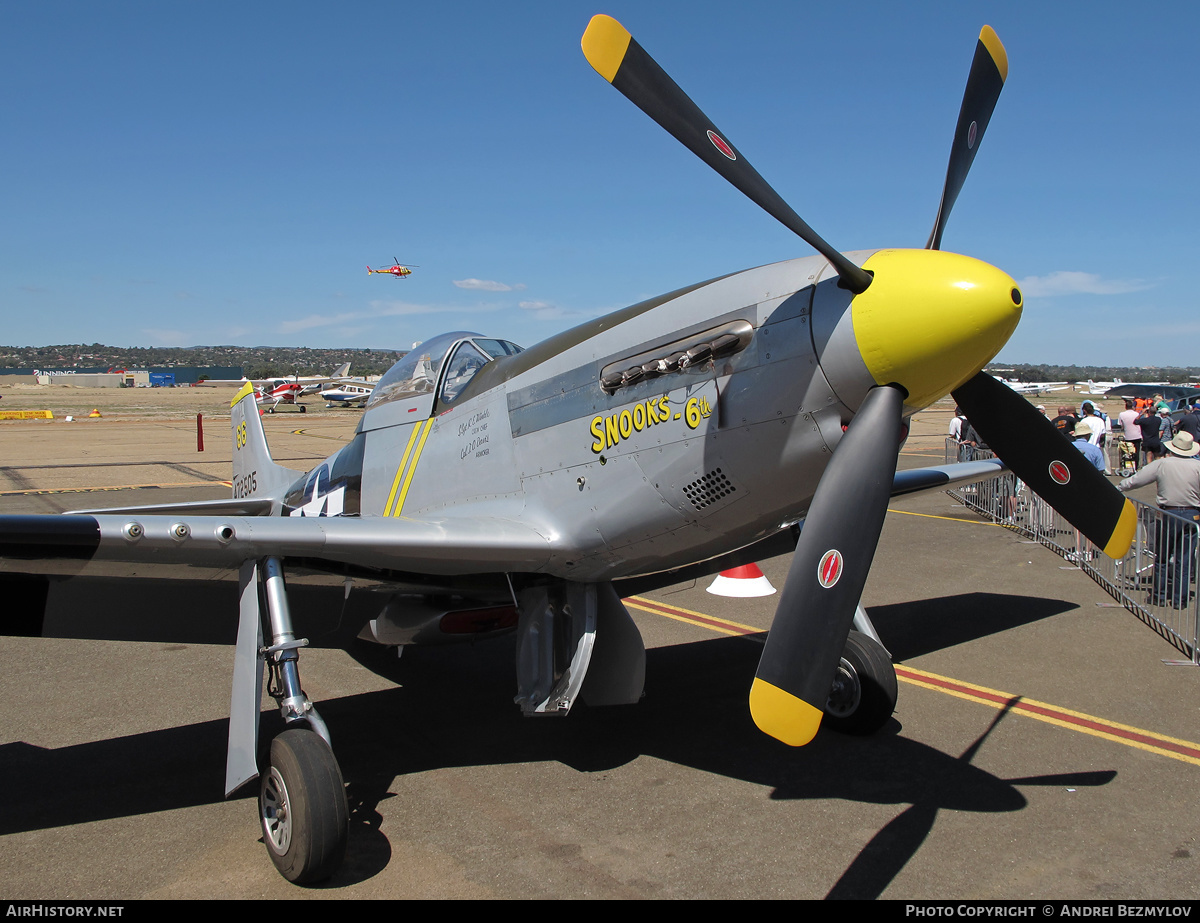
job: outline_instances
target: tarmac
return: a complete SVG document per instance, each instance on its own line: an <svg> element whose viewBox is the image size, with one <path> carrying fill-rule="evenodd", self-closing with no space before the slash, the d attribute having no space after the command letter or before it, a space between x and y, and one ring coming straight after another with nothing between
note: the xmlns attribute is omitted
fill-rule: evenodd
<svg viewBox="0 0 1200 923"><path fill-rule="evenodd" d="M7 715L0 733L0 897L5 899L274 898L831 898L1052 900L1200 898L1196 797L1200 776L1200 673L1170 646L1054 553L971 515L940 491L900 498L891 507L863 601L899 669L900 699L892 722L872 738L822 731L811 745L794 751L755 730L745 700L778 595L748 600L710 596L705 579L628 601L648 648L646 695L637 706L576 710L566 719L525 720L515 705L512 637L464 646L410 649L396 662L313 648L300 657L304 686L330 726L352 809L348 861L329 884L308 889L290 885L276 873L261 842L253 787L224 800L222 786L232 648L210 644L0 638L0 691ZM39 512L228 496L228 388L149 391L53 389L55 420L0 422L0 512ZM359 413L313 402L307 415L283 410L263 418L276 461L302 471L350 437ZM940 404L916 417L901 465L939 464L950 406ZM175 598L161 617L196 622L228 617ZM3 409L37 409L48 389L4 392ZM774 587L783 587L788 561L787 555L760 563ZM204 413L205 452L197 452L195 414Z"/></svg>

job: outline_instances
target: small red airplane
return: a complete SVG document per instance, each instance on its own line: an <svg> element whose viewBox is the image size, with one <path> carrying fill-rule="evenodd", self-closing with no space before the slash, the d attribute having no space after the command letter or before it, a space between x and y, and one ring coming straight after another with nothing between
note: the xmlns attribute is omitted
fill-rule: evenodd
<svg viewBox="0 0 1200 923"><path fill-rule="evenodd" d="M369 265L367 267L368 274L392 274L398 278L402 278L412 274L412 268L420 268L401 265L399 261L395 260L394 264L390 268L375 270L371 269Z"/></svg>
<svg viewBox="0 0 1200 923"><path fill-rule="evenodd" d="M293 404L299 407L301 413L306 412L306 406L298 403L297 399L304 389L304 385L296 380L290 381L284 379L275 379L264 383L262 387L255 388L255 400L258 405L271 405L267 408L266 413L274 413L279 404Z"/></svg>

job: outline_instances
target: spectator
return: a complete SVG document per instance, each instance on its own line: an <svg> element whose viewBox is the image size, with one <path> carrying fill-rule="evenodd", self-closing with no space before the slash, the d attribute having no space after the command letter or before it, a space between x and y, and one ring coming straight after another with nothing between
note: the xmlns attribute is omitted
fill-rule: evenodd
<svg viewBox="0 0 1200 923"><path fill-rule="evenodd" d="M963 418L961 440L963 445L984 450L989 450L986 443L967 418Z"/></svg>
<svg viewBox="0 0 1200 923"><path fill-rule="evenodd" d="M1143 439L1143 433L1137 420L1141 417L1134 408L1134 401L1127 398L1124 402L1125 409L1118 417L1125 443L1130 444L1132 448L1133 467L1136 471Z"/></svg>
<svg viewBox="0 0 1200 923"><path fill-rule="evenodd" d="M1196 548L1197 525L1200 521L1200 462L1196 458L1200 448L1190 433L1181 430L1164 446L1169 453L1118 484L1120 491L1128 491L1153 482L1156 486L1156 499L1162 513L1156 525L1156 561L1150 603L1157 605L1168 605L1178 609L1186 607L1190 602L1193 565Z"/></svg>
<svg viewBox="0 0 1200 923"><path fill-rule="evenodd" d="M1182 416L1177 423L1175 427L1176 432L1186 432L1190 434L1194 440L1200 439L1200 401L1196 401L1192 406L1189 412Z"/></svg>
<svg viewBox="0 0 1200 923"><path fill-rule="evenodd" d="M1153 461L1163 453L1161 432L1162 428L1162 418L1151 408L1146 409L1137 419L1137 424L1142 436L1142 447L1144 455L1143 464L1147 464Z"/></svg>
<svg viewBox="0 0 1200 923"><path fill-rule="evenodd" d="M1091 433L1090 442L1101 450L1101 454L1104 464L1101 470L1108 474L1107 463L1107 456L1105 452L1105 437L1109 428L1106 420L1099 415L1094 404L1086 400L1081 406L1083 416L1080 423L1087 426ZM1077 426L1075 433L1077 437L1079 431Z"/></svg>
<svg viewBox="0 0 1200 923"><path fill-rule="evenodd" d="M963 425L965 419L965 415L960 407L956 405L953 417L950 422L947 435L961 442Z"/></svg>
<svg viewBox="0 0 1200 923"><path fill-rule="evenodd" d="M1105 461L1103 452L1094 444L1090 441L1092 436L1092 429L1086 422L1082 421L1076 425L1074 433L1074 445L1099 472L1105 473ZM1078 562L1091 559L1093 553L1086 549L1086 543L1078 529L1075 529L1075 550L1066 554L1066 560L1073 562Z"/></svg>
<svg viewBox="0 0 1200 923"><path fill-rule="evenodd" d="M1058 409L1058 416L1051 421L1055 428L1067 438L1072 440L1075 427L1079 422L1079 418L1073 414L1071 408L1061 405Z"/></svg>
<svg viewBox="0 0 1200 923"><path fill-rule="evenodd" d="M1171 416L1171 412L1169 408L1161 408L1158 412L1160 423L1159 441L1164 445L1172 438L1176 431L1175 423Z"/></svg>
<svg viewBox="0 0 1200 923"><path fill-rule="evenodd" d="M1093 429L1085 420L1076 425L1074 432L1074 446L1102 473L1107 473L1105 469L1105 461L1103 453L1097 445L1092 441Z"/></svg>

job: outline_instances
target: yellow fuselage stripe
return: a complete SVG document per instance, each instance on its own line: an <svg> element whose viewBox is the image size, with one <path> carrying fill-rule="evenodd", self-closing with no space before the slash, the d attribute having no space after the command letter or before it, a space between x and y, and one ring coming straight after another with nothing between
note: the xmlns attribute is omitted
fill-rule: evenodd
<svg viewBox="0 0 1200 923"><path fill-rule="evenodd" d="M398 468L385 507L384 516L391 516L393 503L395 499L405 470L423 424L418 424L414 427Z"/></svg>
<svg viewBox="0 0 1200 923"><path fill-rule="evenodd" d="M420 436L407 471L404 477L402 486L393 511L392 516L400 516L403 510L405 500L425 443L431 430L434 420L431 418L420 427Z"/></svg>

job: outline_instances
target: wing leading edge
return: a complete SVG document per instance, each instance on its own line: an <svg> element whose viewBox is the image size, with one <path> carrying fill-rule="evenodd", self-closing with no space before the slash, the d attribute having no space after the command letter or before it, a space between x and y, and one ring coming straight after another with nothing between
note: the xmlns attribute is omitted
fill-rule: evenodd
<svg viewBox="0 0 1200 923"><path fill-rule="evenodd" d="M318 517L252 517L193 515L63 515L0 516L0 571L23 573L60 572L62 563L126 562L132 565L193 565L209 567L237 567L246 561L272 557L300 557L381 569L448 575L513 571L538 572L551 560L552 542L530 526L510 520L481 518L428 521L405 519Z"/></svg>

